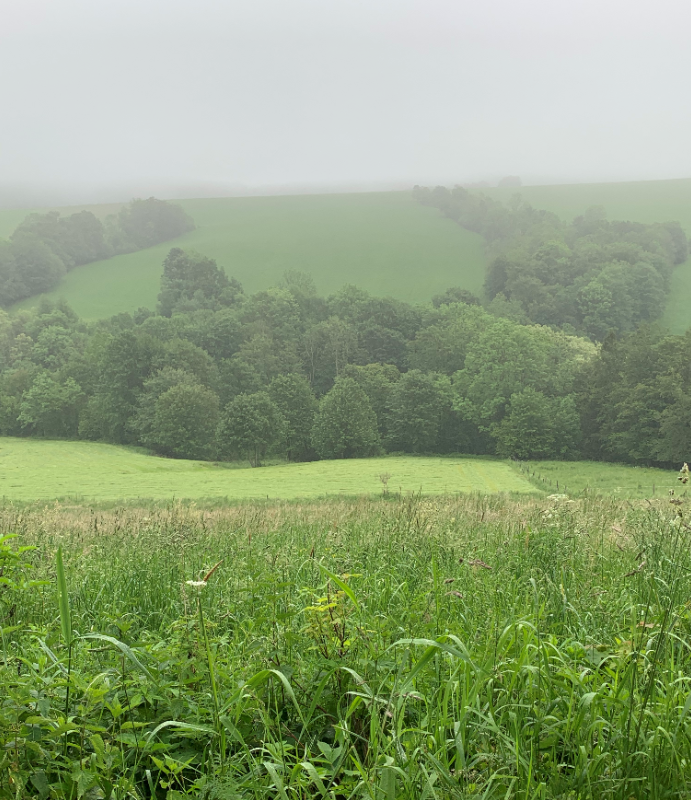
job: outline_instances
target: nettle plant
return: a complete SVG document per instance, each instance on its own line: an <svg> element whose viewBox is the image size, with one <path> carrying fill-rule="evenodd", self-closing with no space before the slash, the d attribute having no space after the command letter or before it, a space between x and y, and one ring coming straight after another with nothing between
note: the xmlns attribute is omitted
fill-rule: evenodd
<svg viewBox="0 0 691 800"><path fill-rule="evenodd" d="M39 586L46 585L45 581L29 580L28 575L31 565L25 558L26 554L36 549L32 546L24 546L14 547L12 540L16 538L15 533L0 537L0 632L2 636L3 653L5 664L8 659L5 637L22 627L20 622L17 618L17 602L19 593L30 591Z"/></svg>

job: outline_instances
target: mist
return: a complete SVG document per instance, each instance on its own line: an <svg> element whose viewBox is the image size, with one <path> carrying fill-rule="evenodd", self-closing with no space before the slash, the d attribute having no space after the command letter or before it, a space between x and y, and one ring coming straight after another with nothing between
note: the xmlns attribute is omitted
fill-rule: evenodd
<svg viewBox="0 0 691 800"><path fill-rule="evenodd" d="M0 0L0 65L3 93L0 133L0 203L4 205L129 199L133 195L185 196L294 191L325 191L404 187L416 183L495 181L506 175L520 175L526 184L691 177L691 110L687 102L691 55L688 43L691 9L675 1L589 0L574 2L495 0L482 3L454 0L164 0L120 0L106 4L85 0Z"/></svg>

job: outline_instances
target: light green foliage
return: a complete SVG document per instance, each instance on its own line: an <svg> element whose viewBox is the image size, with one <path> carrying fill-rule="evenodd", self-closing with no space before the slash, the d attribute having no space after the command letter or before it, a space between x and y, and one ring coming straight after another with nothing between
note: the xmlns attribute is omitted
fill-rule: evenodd
<svg viewBox="0 0 691 800"><path fill-rule="evenodd" d="M0 438L0 495L12 500L27 501L82 497L88 500L112 502L140 498L157 500L213 498L236 500L268 497L289 500L342 494L355 496L381 493L379 476L386 472L392 476L389 486L391 492L435 494L463 492L497 493L502 492L534 493L536 489L527 479L518 475L503 461L488 459L424 457L394 457L273 465L257 470L247 468L247 462L228 464L158 458L130 448L92 442L51 441L34 439Z"/></svg>
<svg viewBox="0 0 691 800"><path fill-rule="evenodd" d="M344 377L338 379L329 393L322 399L316 416L312 433L312 444L321 458L353 458L370 456L379 452L381 448L376 416L365 392L353 378Z"/></svg>
<svg viewBox="0 0 691 800"><path fill-rule="evenodd" d="M211 390L198 384L185 382L179 382L160 394L155 402L152 416L148 430L142 437L142 442L159 453L180 458L208 458L215 452L216 444L215 438L219 417L219 397Z"/></svg>
<svg viewBox="0 0 691 800"><path fill-rule="evenodd" d="M595 348L583 340L540 326L519 326L507 320L498 320L478 334L469 346L464 368L454 376L457 397L456 404L459 411L482 426L487 426L502 419L511 396L528 387L549 396L564 396L573 391L578 369L596 353Z"/></svg>
<svg viewBox="0 0 691 800"><path fill-rule="evenodd" d="M259 466L262 460L269 452L284 451L287 429L286 422L278 407L266 391L252 394L239 394L224 408L217 435L219 453L223 456L247 458L252 466Z"/></svg>
<svg viewBox="0 0 691 800"><path fill-rule="evenodd" d="M197 228L176 240L182 248L193 249L216 261L229 277L235 277L250 294L277 285L287 270L295 270L311 275L321 293L327 295L349 281L379 296L393 295L407 301L425 300L454 284L479 294L484 278L485 259L481 238L439 217L438 211L415 204L408 191L343 195L234 198L178 201L180 206L194 219ZM135 312L140 306L156 307L162 263L171 246L164 244L71 270L50 296L63 297L85 319L104 318L123 311ZM18 222L16 212L0 211L0 232L7 236ZM113 212L113 207L94 207L93 212L102 216ZM36 298L25 301L25 307L36 306Z"/></svg>
<svg viewBox="0 0 691 800"><path fill-rule="evenodd" d="M689 719L691 537L685 525L686 503L673 512L667 500L641 504L586 500L412 497L296 504L250 504L210 510L177 504L102 511L89 508L1 509L0 521L19 525L19 543L37 548L23 554L35 577L51 582L45 591L13 591L12 606L0 604L3 650L0 668L0 750L13 760L0 774L0 793L9 798L187 798L370 800L659 800L691 794Z"/></svg>

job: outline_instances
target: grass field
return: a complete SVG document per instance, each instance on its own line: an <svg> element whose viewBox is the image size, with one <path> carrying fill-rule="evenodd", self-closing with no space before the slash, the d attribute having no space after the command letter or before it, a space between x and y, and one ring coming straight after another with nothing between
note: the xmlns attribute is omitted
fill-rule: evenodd
<svg viewBox="0 0 691 800"><path fill-rule="evenodd" d="M691 527L670 524L670 505L661 499L648 504L590 498L564 503L540 497L462 496L440 498L409 497L205 507L134 508L99 511L88 507L0 508L0 557L4 586L0 600L0 753L0 797L243 800L664 800L691 796L691 614ZM36 547L14 559L9 544ZM2 535L19 535L3 547Z"/></svg>
<svg viewBox="0 0 691 800"><path fill-rule="evenodd" d="M390 295L406 301L424 301L454 284L480 294L485 272L484 246L480 237L442 218L435 209L418 206L407 191L365 194L204 199L179 201L194 219L198 229L178 239L150 249L79 267L69 273L50 297L64 297L85 320L156 305L163 260L172 245L193 249L213 258L250 293L277 284L286 270L300 270L313 276L319 293L327 295L349 282L378 296ZM0 212L0 236L10 234L25 212ZM113 206L92 207L100 215L113 211ZM32 307L38 298L29 298L18 307Z"/></svg>
<svg viewBox="0 0 691 800"><path fill-rule="evenodd" d="M518 191L528 201L536 207L549 209L567 221L582 213L589 206L600 205L605 207L609 219L621 219L648 223L670 221L678 221L691 239L691 179L677 180L649 181L622 183L562 185L523 187L519 190L506 188L498 188L486 190L489 195L501 200L507 200ZM685 263L678 266L674 272L669 301L662 323L673 333L683 333L691 324L691 258Z"/></svg>
<svg viewBox="0 0 691 800"><path fill-rule="evenodd" d="M0 438L0 498L25 501L70 497L101 501L129 500L140 498L160 500L212 498L245 499L292 499L339 495L381 494L383 486L379 475L390 473L389 492L436 494L464 492L494 493L499 492L531 493L536 491L529 481L504 462L492 459L421 457L396 457L278 465L252 469L238 466L159 458L125 448L99 443Z"/></svg>
<svg viewBox="0 0 691 800"><path fill-rule="evenodd" d="M676 494L682 496L687 492L677 479L679 472L672 470L584 461L535 461L526 463L525 467L528 471L520 473L528 475L535 484L549 493L567 492L571 495L576 496L586 493L595 493L617 498L638 499L669 496L669 490L674 489Z"/></svg>

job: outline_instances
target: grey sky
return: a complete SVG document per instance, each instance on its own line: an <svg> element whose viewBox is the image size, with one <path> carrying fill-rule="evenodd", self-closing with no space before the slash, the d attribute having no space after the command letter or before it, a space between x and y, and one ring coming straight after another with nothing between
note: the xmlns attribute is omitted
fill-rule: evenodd
<svg viewBox="0 0 691 800"><path fill-rule="evenodd" d="M515 173L529 182L691 177L691 108L688 101L691 72L691 6L678 0L323 0L0 0L0 69L2 92L0 135L0 185L137 186L203 184L259 186L375 184L492 179Z"/></svg>

